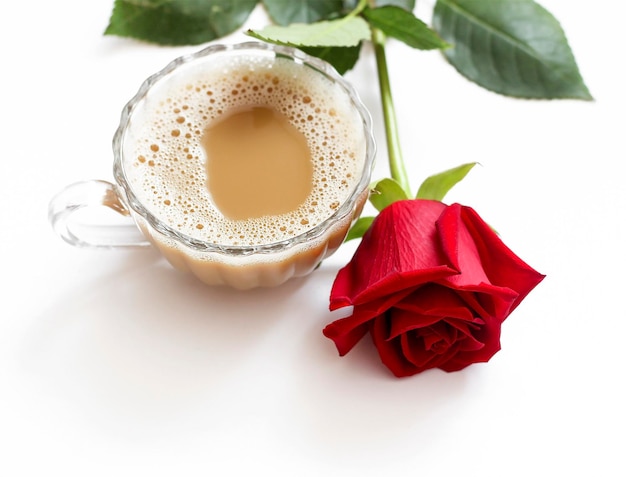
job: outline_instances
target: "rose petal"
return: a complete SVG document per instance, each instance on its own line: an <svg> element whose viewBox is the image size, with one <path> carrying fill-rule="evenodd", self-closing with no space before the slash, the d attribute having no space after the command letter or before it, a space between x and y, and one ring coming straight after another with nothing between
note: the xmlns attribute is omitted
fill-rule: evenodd
<svg viewBox="0 0 626 477"><path fill-rule="evenodd" d="M327 325L323 330L323 334L334 341L341 356L349 352L363 336L367 333L368 327L367 322L383 314L397 302L405 298L413 290L406 290L401 292L380 298L379 300L354 306L352 315L335 321Z"/></svg>
<svg viewBox="0 0 626 477"><path fill-rule="evenodd" d="M367 334L369 327L367 322L355 325L349 322L348 319L342 319L328 324L322 331L325 336L334 342L340 356L344 356L346 354Z"/></svg>
<svg viewBox="0 0 626 477"><path fill-rule="evenodd" d="M501 349L500 340L501 324L496 318L488 318L483 326L471 334L477 341L482 342L484 346L477 350L468 351L464 350L457 353L448 361L442 364L440 368L448 372L458 371L473 363L486 362L496 353Z"/></svg>
<svg viewBox="0 0 626 477"><path fill-rule="evenodd" d="M334 341L340 355L342 356L349 352L367 332L368 328L367 322L383 314L397 302L405 298L413 290L406 290L395 294L388 295L372 302L354 306L352 315L348 317L337 320L327 325L323 330L323 334Z"/></svg>
<svg viewBox="0 0 626 477"><path fill-rule="evenodd" d="M387 295L384 295L378 298L355 306L360 306L365 308L363 309L371 310L372 316L379 314L393 306L394 306L408 295L412 293L414 289L406 288L408 289L401 290L395 293L391 293ZM353 305L352 301L348 299L347 303L340 301L335 301L331 295L330 307L329 305L330 310L338 309L347 306Z"/></svg>
<svg viewBox="0 0 626 477"><path fill-rule="evenodd" d="M512 289L518 294L508 312L510 314L521 302L545 277L532 268L511 251L473 209L469 207L462 207L462 217L467 229L473 238L480 256L482 264L491 284Z"/></svg>
<svg viewBox="0 0 626 477"><path fill-rule="evenodd" d="M445 321L448 326L456 328L459 332L463 334L463 337L458 340L460 343L459 349L462 351L476 351L484 347L484 343L476 339L473 333L480 329L480 325L484 324L483 320L477 318L473 324L463 320L447 319Z"/></svg>
<svg viewBox="0 0 626 477"><path fill-rule="evenodd" d="M442 202L424 200L406 200L393 203L381 211L364 237L348 265L340 270L335 280L331 293L331 303L336 307L376 300L383 296L458 273L458 268L441 249L434 224L446 207Z"/></svg>
<svg viewBox="0 0 626 477"><path fill-rule="evenodd" d="M428 369L436 368L453 357L456 351L456 345L454 344L441 353L436 353L425 349L423 338L418 334L407 334L399 338L402 344L403 355L405 359L415 366L414 373L422 372Z"/></svg>
<svg viewBox="0 0 626 477"><path fill-rule="evenodd" d="M515 291L508 288L497 287L490 285L482 284L474 287L470 286L458 290L458 294L480 317L487 317L489 316L497 318L502 322L510 314L511 308L519 295Z"/></svg>
<svg viewBox="0 0 626 477"><path fill-rule="evenodd" d="M505 319L521 300L520 290L527 294L544 278L523 262L506 247L492 230L471 208L453 204L444 211L437 222L437 227L442 243L443 249L450 254L455 254L461 273L441 279L440 283L458 290L468 292L478 292L478 295L468 294L461 294L471 307L483 316L489 315ZM520 272L524 279L520 281ZM507 270L503 275L502 269Z"/></svg>
<svg viewBox="0 0 626 477"><path fill-rule="evenodd" d="M441 317L437 316L422 314L418 312L408 311L401 308L393 308L388 315L390 323L388 339L391 339L408 332L427 327L441 320Z"/></svg>
<svg viewBox="0 0 626 477"><path fill-rule="evenodd" d="M396 377L404 377L416 374L419 370L404 358L399 340L387 340L388 331L387 324L385 317L379 317L370 323L370 332L374 344L378 352L382 362Z"/></svg>
<svg viewBox="0 0 626 477"><path fill-rule="evenodd" d="M403 355L415 368L415 372L420 372L433 367L431 364L438 356L426 350L423 344L423 340L416 334L405 334L398 338L400 341Z"/></svg>
<svg viewBox="0 0 626 477"><path fill-rule="evenodd" d="M482 262L473 238L465 226L461 219L461 206L458 204L453 204L445 209L437 220L436 227L442 248L449 257L456 262L461 273L449 277L446 281L450 286L459 287L470 285L475 285L481 283L489 283L489 280L483 268Z"/></svg>
<svg viewBox="0 0 626 477"><path fill-rule="evenodd" d="M388 315L390 324L389 338L393 338L402 334L419 329L428 327L448 318L458 318L473 321L475 318L467 308L460 307L456 308L442 306L442 309L426 309L423 312L417 304L413 307L401 302L390 310Z"/></svg>
<svg viewBox="0 0 626 477"><path fill-rule="evenodd" d="M451 346L458 338L458 330L453 327L447 327L443 322L439 322L427 328L420 330L419 334L422 338L424 342L424 348L437 354L440 354Z"/></svg>
<svg viewBox="0 0 626 477"><path fill-rule="evenodd" d="M466 303L461 299L455 291L449 288L435 284L428 284L417 289L401 301L399 301L394 307L426 315L433 315L441 318L448 317L462 318L471 320L475 317L468 308Z"/></svg>

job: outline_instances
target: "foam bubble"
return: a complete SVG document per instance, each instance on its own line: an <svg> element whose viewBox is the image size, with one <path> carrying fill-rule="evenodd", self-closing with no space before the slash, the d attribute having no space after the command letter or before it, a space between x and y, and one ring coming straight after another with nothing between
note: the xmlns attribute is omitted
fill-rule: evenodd
<svg viewBox="0 0 626 477"><path fill-rule="evenodd" d="M311 229L329 217L349 195L358 181L366 153L362 121L345 92L322 75L282 58L250 58L223 59L220 64L183 67L184 75L174 75L162 84L156 85L143 102L138 105L124 140L124 169L135 195L156 217L186 235L205 241L227 245L255 245L282 241ZM281 112L306 137L313 163L313 185L311 194L297 210L285 214L242 220L232 220L223 216L213 203L206 182L205 154L201 145L201 136L208 124L230 110L245 106L266 106Z"/></svg>

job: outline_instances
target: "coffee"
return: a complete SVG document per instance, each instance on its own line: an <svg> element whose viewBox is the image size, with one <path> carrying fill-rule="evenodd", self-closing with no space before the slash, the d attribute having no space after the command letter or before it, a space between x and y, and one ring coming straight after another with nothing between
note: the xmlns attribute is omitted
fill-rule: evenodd
<svg viewBox="0 0 626 477"><path fill-rule="evenodd" d="M366 152L362 119L343 90L326 77L289 59L241 55L237 57L215 58L210 64L182 66L179 72L154 86L144 100L133 112L133 119L126 131L123 146L123 167L136 198L156 217L172 228L193 239L229 246L253 246L280 242L301 234L323 222L348 198L361 178Z"/></svg>
<svg viewBox="0 0 626 477"><path fill-rule="evenodd" d="M253 106L228 113L207 127L201 141L206 154L207 186L217 208L228 218L238 220L290 213L302 205L311 192L313 172L311 157L306 138L284 115L270 108L259 106Z"/></svg>

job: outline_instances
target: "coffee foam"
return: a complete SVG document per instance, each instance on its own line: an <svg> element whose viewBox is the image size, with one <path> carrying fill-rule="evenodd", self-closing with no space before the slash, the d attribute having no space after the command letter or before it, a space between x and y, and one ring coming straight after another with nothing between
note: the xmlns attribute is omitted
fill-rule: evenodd
<svg viewBox="0 0 626 477"><path fill-rule="evenodd" d="M327 219L349 196L359 180L366 152L362 120L342 89L315 71L282 58L236 58L214 59L210 65L186 65L180 73L153 87L144 102L136 107L124 140L124 170L136 196L152 214L160 220L184 234L200 240L227 245L257 245L283 241L305 232ZM233 109L250 106L271 107L285 115L296 128L306 137L313 161L313 186L311 194L298 209L286 214L243 220L231 220L221 214L214 204L206 184L205 153L201 145L201 137L207 125Z"/></svg>

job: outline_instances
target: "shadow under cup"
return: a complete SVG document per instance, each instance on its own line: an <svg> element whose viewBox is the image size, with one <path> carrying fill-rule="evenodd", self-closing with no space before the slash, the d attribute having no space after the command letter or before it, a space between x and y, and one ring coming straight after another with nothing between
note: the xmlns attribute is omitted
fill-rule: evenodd
<svg viewBox="0 0 626 477"><path fill-rule="evenodd" d="M64 240L75 246L115 248L153 244L176 269L191 273L208 285L226 285L241 289L276 286L292 278L309 274L341 245L350 227L358 217L367 199L375 149L370 116L353 87L328 64L296 49L256 42L233 45L213 45L194 54L178 58L143 83L138 92L123 110L119 127L113 139L115 185L105 181L86 181L68 186L50 202L49 216L53 227ZM350 161L350 183L327 197L334 204L307 226L298 225L288 232L256 238L254 220L238 221L222 216L214 205L206 184L206 170L199 137L202 127L187 120L191 113L182 108L213 110L215 114L229 113L222 104L273 107L273 102L290 102L288 94L310 103L316 114L337 116L336 120L351 124L349 139L340 136L332 125L326 132L319 122L311 129L323 144L333 140L342 144L321 152L309 142L312 163L326 174L313 185L323 196L328 166L335 167L345 161ZM122 215L132 217L134 223L116 227L88 220L75 213L93 211L95 205L108 207ZM168 109L179 115L180 129L168 129L155 133L151 114ZM240 84L222 93L213 79L221 76L228 79L242 73L243 82L250 82L250 105ZM168 91L173 89L202 92L204 106L197 106L192 93L186 102L172 102ZM172 142L171 167L160 164L157 151L167 141ZM264 222L264 231L294 221L286 216L259 218ZM196 173L175 169L186 160L195 162ZM314 95L303 94L299 84L312 81ZM206 73L202 88L187 79ZM168 213L176 202L186 204L178 215ZM237 96L234 100L213 101L219 94ZM138 228L142 233L141 238L133 238L128 232ZM295 88L273 87L281 81ZM291 118L297 127L306 120ZM252 96L252 88L265 90ZM325 165L315 165L319 155ZM332 157L322 158L329 151L334 151ZM172 185L162 178L169 175ZM214 231L225 226L223 233Z"/></svg>

